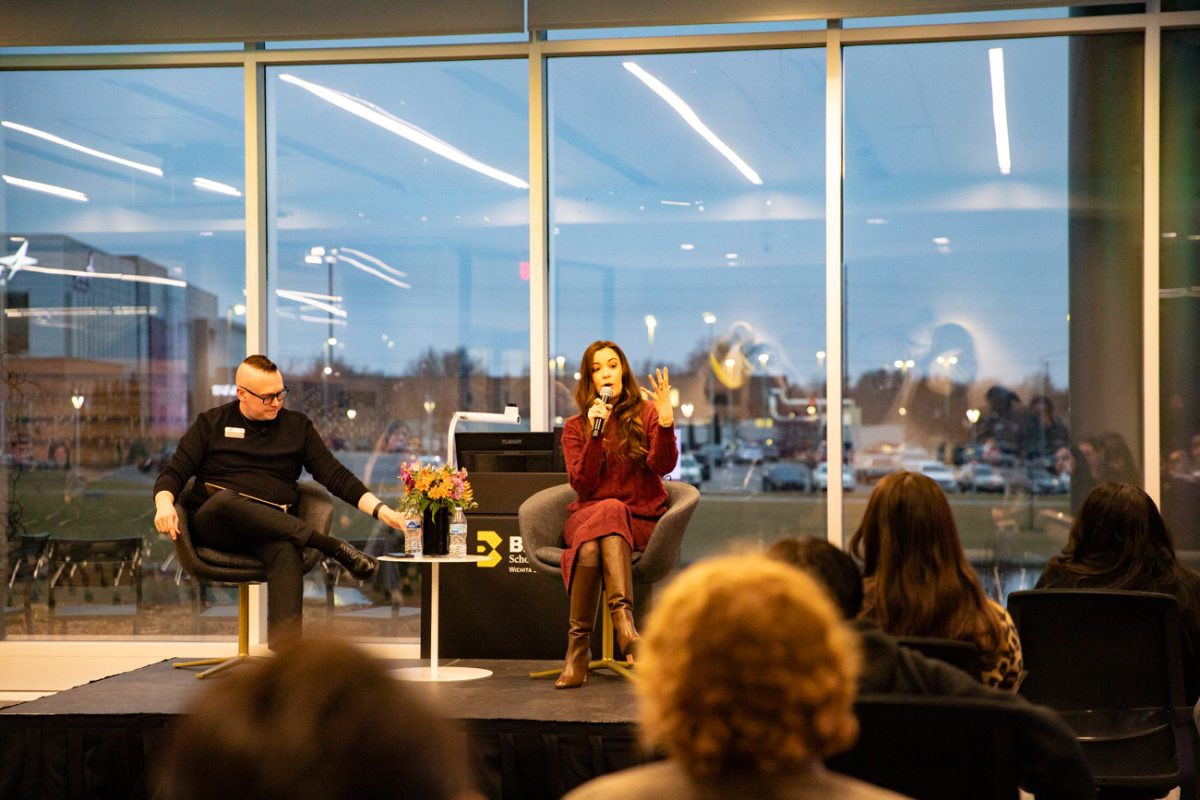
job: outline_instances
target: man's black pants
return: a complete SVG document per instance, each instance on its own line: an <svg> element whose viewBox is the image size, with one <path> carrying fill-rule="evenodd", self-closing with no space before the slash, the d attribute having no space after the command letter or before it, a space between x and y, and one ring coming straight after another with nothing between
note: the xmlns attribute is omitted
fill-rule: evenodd
<svg viewBox="0 0 1200 800"><path fill-rule="evenodd" d="M294 516L226 489L211 496L191 517L190 527L195 544L223 551L249 554L261 560L266 566L268 593L268 640L270 648L275 649L289 638L298 637L302 631L303 548L314 531L311 526Z"/></svg>

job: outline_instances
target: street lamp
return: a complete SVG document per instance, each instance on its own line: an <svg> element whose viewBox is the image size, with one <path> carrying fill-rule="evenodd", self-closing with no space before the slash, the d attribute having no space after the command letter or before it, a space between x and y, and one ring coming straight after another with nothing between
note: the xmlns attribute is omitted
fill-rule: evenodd
<svg viewBox="0 0 1200 800"><path fill-rule="evenodd" d="M643 317L647 332L648 349L645 369L648 373L654 366L653 356L654 344L654 336L657 325L657 319L653 314L648 314Z"/></svg>
<svg viewBox="0 0 1200 800"><path fill-rule="evenodd" d="M436 401L428 399L424 401L423 406L427 416L426 426L427 432L425 443L425 450L429 452L435 452L432 445L433 433L433 429L432 416L437 406Z"/></svg>
<svg viewBox="0 0 1200 800"><path fill-rule="evenodd" d="M695 445L694 429L691 423L691 418L695 409L695 405L689 402L683 402L679 407L685 419L685 424L687 428L687 432L688 446L689 450L695 450Z"/></svg>
<svg viewBox="0 0 1200 800"><path fill-rule="evenodd" d="M719 436L719 422L717 418L715 406L715 378L711 366L714 326L716 322L716 316L711 312L702 312L702 319L707 328L705 367L709 411L712 428L708 438L710 444L717 443Z"/></svg>
<svg viewBox="0 0 1200 800"><path fill-rule="evenodd" d="M970 408L964 413L970 425L970 442L973 446L975 443L975 426L981 416L981 411L977 408Z"/></svg>
<svg viewBox="0 0 1200 800"><path fill-rule="evenodd" d="M74 433L75 445L72 462L74 467L74 472L78 475L81 471L81 410L85 401L84 395L80 394L72 394L70 401L75 411L74 420Z"/></svg>

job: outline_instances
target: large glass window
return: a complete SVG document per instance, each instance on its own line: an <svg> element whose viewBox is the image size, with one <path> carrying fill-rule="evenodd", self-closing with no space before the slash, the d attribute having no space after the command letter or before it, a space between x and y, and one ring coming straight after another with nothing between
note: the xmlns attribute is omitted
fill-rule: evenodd
<svg viewBox="0 0 1200 800"><path fill-rule="evenodd" d="M685 561L742 537L769 541L784 533L825 534L825 505L819 491L813 491L823 454L824 288L824 53L818 49L733 53L556 59L550 63L551 189L551 302L552 412L555 424L578 412L571 399L583 350L592 341L603 337L622 344L642 384L653 366L668 365L678 394L677 424L683 453L678 478L698 484L706 494L684 539Z"/></svg>
<svg viewBox="0 0 1200 800"><path fill-rule="evenodd" d="M1195 90L1200 77L1200 31L1193 29L1163 32L1161 193L1161 271L1160 275L1162 432L1162 510L1182 558L1194 568L1200 565L1200 361L1195 343L1200 339L1200 153L1195 145L1200 128L1200 109Z"/></svg>
<svg viewBox="0 0 1200 800"><path fill-rule="evenodd" d="M334 453L383 499L395 500L401 491L396 477L401 460L442 461L450 416L457 410L502 411L508 402L529 409L528 119L527 64L523 61L475 61L459 63L382 64L273 68L267 72L268 132L270 324L268 349L292 391L287 404L310 415ZM313 577L314 606L328 609L337 630L360 637L418 635L419 570L384 563L375 581L360 585L335 566ZM376 553L403 549L388 528L338 502L333 532Z"/></svg>
<svg viewBox="0 0 1200 800"><path fill-rule="evenodd" d="M240 71L228 69L148 70L0 73L0 215L3 219L0 355L5 379L0 391L0 435L5 451L0 468L8 524L0 534L0 552L7 555L6 629L9 636L154 636L211 632L194 613L209 596L178 570L169 541L153 532L152 481L195 414L223 400L245 347L242 81ZM91 572L79 559L99 562L101 553L119 554L118 564Z"/></svg>
<svg viewBox="0 0 1200 800"><path fill-rule="evenodd" d="M1140 444L1138 283L1140 279L1140 38L1119 36L859 47L846 50L845 304L846 380L853 415L847 455L857 486L845 499L846 535L858 526L873 481L899 468L925 472L948 492L968 555L995 593L1032 586L1046 558L1064 544L1071 512L1096 482L1109 478L1138 482Z"/></svg>

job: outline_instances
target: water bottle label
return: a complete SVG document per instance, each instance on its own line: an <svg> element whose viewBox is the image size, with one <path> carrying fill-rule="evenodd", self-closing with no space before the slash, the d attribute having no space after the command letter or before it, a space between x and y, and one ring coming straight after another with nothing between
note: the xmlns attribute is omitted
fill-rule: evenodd
<svg viewBox="0 0 1200 800"><path fill-rule="evenodd" d="M449 529L449 550L448 554L452 557L460 558L464 558L466 554L467 525L465 521L451 522Z"/></svg>
<svg viewBox="0 0 1200 800"><path fill-rule="evenodd" d="M417 556L421 555L423 551L423 532L421 519L416 517L410 517L404 521L404 544L405 552Z"/></svg>

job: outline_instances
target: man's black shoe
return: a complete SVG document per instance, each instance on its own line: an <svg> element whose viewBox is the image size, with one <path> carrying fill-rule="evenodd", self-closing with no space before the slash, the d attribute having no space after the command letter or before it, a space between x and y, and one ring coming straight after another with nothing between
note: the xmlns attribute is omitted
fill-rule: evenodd
<svg viewBox="0 0 1200 800"><path fill-rule="evenodd" d="M346 542L342 541L333 557L340 564L350 572L352 576L359 580L365 580L373 576L378 568L378 561L373 557L359 550Z"/></svg>

